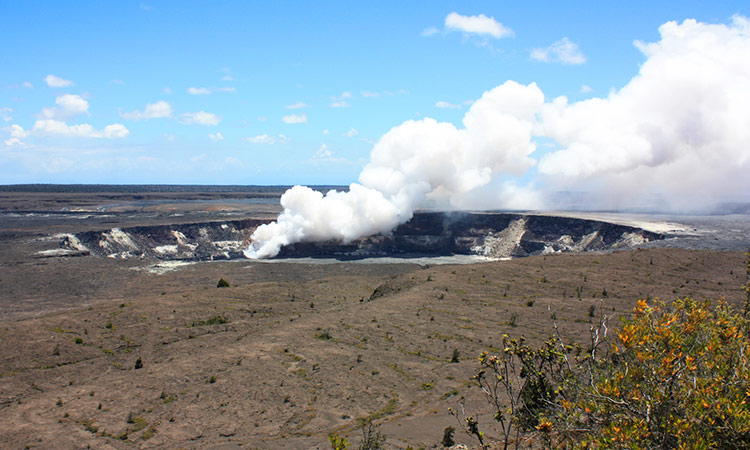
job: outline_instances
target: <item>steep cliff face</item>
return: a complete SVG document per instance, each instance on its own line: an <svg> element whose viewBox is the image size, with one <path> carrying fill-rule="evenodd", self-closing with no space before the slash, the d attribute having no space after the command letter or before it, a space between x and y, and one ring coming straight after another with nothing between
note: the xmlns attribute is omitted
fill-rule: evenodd
<svg viewBox="0 0 750 450"><path fill-rule="evenodd" d="M495 258L520 257L543 253L601 251L633 247L643 243L664 238L666 236L636 228L599 221L564 217L497 213L448 213L431 212L415 214L412 220L386 235L377 235L359 239L349 243L334 242L300 243L284 247L278 257L332 257L346 259L385 256L423 255L428 256L465 255L479 255ZM95 255L117 258L148 257L166 260L210 260L243 258L242 250L248 245L252 233L264 220L247 220L124 228L67 235L63 238L62 247L79 251L88 251Z"/></svg>

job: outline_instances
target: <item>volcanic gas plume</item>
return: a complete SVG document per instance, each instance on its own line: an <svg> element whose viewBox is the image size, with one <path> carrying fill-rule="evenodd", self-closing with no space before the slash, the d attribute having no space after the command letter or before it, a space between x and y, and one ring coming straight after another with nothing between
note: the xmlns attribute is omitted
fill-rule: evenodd
<svg viewBox="0 0 750 450"><path fill-rule="evenodd" d="M541 209L550 206L550 195L559 191L587 191L590 208L626 208L636 206L646 197L660 199L662 208L696 210L715 201L746 200L750 185L750 20L736 15L729 25L700 23L693 20L666 23L660 27L661 40L654 43L634 42L646 58L638 72L625 86L604 97L570 103L564 96L547 101L538 85L508 81L484 93L465 114L462 127L428 118L403 122L383 135L373 147L370 160L348 192L329 191L326 195L297 185L281 197L282 213L275 222L258 227L245 254L249 258L274 257L283 245L305 241L339 240L345 243L370 234L389 231L411 218L415 209L428 206L448 209L477 208ZM537 149L539 138L554 142L552 149Z"/></svg>

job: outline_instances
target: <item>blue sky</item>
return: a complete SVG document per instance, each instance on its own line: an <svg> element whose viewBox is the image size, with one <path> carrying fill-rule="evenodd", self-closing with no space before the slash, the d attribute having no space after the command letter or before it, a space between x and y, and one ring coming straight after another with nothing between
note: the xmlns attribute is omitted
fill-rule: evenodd
<svg viewBox="0 0 750 450"><path fill-rule="evenodd" d="M378 138L406 120L429 117L459 125L471 102L507 80L538 84L547 100L564 95L572 102L607 95L633 79L645 57L632 43L658 41L660 24L692 18L709 23L729 23L733 15L750 15L748 2L667 1L663 2L455 2L433 1L409 2L159 2L155 1L85 2L8 1L0 3L0 36L5 45L0 62L0 183L348 184L356 180Z"/></svg>

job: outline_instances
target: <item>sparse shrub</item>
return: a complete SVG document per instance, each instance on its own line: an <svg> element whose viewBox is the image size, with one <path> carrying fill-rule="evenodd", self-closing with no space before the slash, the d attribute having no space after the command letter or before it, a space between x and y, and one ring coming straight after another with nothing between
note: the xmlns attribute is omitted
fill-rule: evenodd
<svg viewBox="0 0 750 450"><path fill-rule="evenodd" d="M223 288L230 287L230 286L229 282L222 278L218 281L217 286L217 288Z"/></svg>
<svg viewBox="0 0 750 450"><path fill-rule="evenodd" d="M596 306L594 305L590 305L588 311L588 316L591 318L595 317L596 311Z"/></svg>
<svg viewBox="0 0 750 450"><path fill-rule="evenodd" d="M605 287L602 292L602 297L607 297L608 295L608 293Z"/></svg>
<svg viewBox="0 0 750 450"><path fill-rule="evenodd" d="M383 444L386 439L384 435L377 431L376 427L372 424L372 420L366 419L361 421L359 425L362 431L363 437L358 450L378 450L383 449Z"/></svg>
<svg viewBox="0 0 750 450"><path fill-rule="evenodd" d="M458 349L454 348L452 354L452 356L450 362L453 363L459 363L460 353Z"/></svg>
<svg viewBox="0 0 750 450"><path fill-rule="evenodd" d="M511 315L509 321L508 320L507 324L514 328L517 327L518 315L519 314L514 313L512 314Z"/></svg>
<svg viewBox="0 0 750 450"><path fill-rule="evenodd" d="M225 324L230 322L229 319L219 315L220 316L215 316L203 321L194 321L192 324L193 327L203 326L207 326Z"/></svg>
<svg viewBox="0 0 750 450"><path fill-rule="evenodd" d="M316 332L315 337L319 339L329 341L333 339L331 335L329 330L324 330L317 333Z"/></svg>
<svg viewBox="0 0 750 450"><path fill-rule="evenodd" d="M421 384L421 389L427 391L427 390L431 390L434 386L434 384L430 382L426 382Z"/></svg>
<svg viewBox="0 0 750 450"><path fill-rule="evenodd" d="M134 369L136 369L137 370L142 368L143 366L142 358L140 357L138 357L134 365Z"/></svg>
<svg viewBox="0 0 750 450"><path fill-rule="evenodd" d="M217 379L215 375L213 375L209 377L207 381L208 384L212 384L216 383Z"/></svg>
<svg viewBox="0 0 750 450"><path fill-rule="evenodd" d="M451 447L455 445L455 441L453 437L455 431L455 427L449 426L444 429L443 439L442 437L441 443L443 447Z"/></svg>
<svg viewBox="0 0 750 450"><path fill-rule="evenodd" d="M554 323L555 336L536 349L530 347L522 340L503 336L503 353L498 355L480 354L481 369L475 377L493 408L506 448L513 441L539 442L545 448L750 448L750 411L747 405L750 382L750 361L745 357L750 351L750 318L725 304L684 298L668 303L639 301L630 319L624 319L612 345L607 339L607 316L592 328L587 351L564 343ZM477 419L463 414L463 427L486 447Z"/></svg>
<svg viewBox="0 0 750 450"><path fill-rule="evenodd" d="M535 300L529 300L526 302L526 306L529 307L533 307L533 306L535 302Z"/></svg>
<svg viewBox="0 0 750 450"><path fill-rule="evenodd" d="M74 343L79 345L83 343L83 339L79 337L77 337L73 339L73 341Z"/></svg>
<svg viewBox="0 0 750 450"><path fill-rule="evenodd" d="M348 450L350 443L345 437L341 437L334 433L331 433L328 437L332 450Z"/></svg>

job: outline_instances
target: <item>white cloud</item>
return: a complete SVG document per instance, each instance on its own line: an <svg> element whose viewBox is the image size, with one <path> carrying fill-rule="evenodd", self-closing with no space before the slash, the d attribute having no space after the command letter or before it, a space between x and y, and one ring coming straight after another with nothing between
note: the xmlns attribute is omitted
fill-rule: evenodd
<svg viewBox="0 0 750 450"><path fill-rule="evenodd" d="M123 138L129 135L129 131L123 124L115 124L107 125L103 130L97 130L88 124L83 124L69 125L62 121L53 119L46 119L44 120L37 120L31 132L36 135L51 137L86 138L97 138L118 139Z"/></svg>
<svg viewBox="0 0 750 450"><path fill-rule="evenodd" d="M342 135L350 138L358 135L360 133L354 128L350 128L347 132Z"/></svg>
<svg viewBox="0 0 750 450"><path fill-rule="evenodd" d="M125 119L138 121L159 118L166 118L171 116L173 111L171 105L165 101L159 101L152 104L148 104L143 111L136 110L131 112L121 113L120 116Z"/></svg>
<svg viewBox="0 0 750 450"><path fill-rule="evenodd" d="M366 90L365 91L361 91L361 94L363 98L376 98L380 96L381 94L378 92L374 92Z"/></svg>
<svg viewBox="0 0 750 450"><path fill-rule="evenodd" d="M201 110L201 111L193 113L185 113L180 116L179 121L184 124L195 124L207 126L213 126L218 125L221 119L215 114L206 112Z"/></svg>
<svg viewBox="0 0 750 450"><path fill-rule="evenodd" d="M167 87L166 86L163 90L164 93L169 95L169 94L173 93L172 92L171 88Z"/></svg>
<svg viewBox="0 0 750 450"><path fill-rule="evenodd" d="M16 124L14 124L9 127L5 128L10 132L11 137L20 139L24 139L29 136L29 131L24 130L22 127Z"/></svg>
<svg viewBox="0 0 750 450"><path fill-rule="evenodd" d="M330 107L335 108L345 108L350 106L348 102L344 101L336 101L332 103L331 102Z"/></svg>
<svg viewBox="0 0 750 450"><path fill-rule="evenodd" d="M50 74L45 77L44 80L48 86L57 88L64 87L72 86L74 84L72 81L61 78Z"/></svg>
<svg viewBox="0 0 750 450"><path fill-rule="evenodd" d="M284 107L287 109L298 109L307 108L310 106L309 105L303 102L298 102L293 104L287 105Z"/></svg>
<svg viewBox="0 0 750 450"><path fill-rule="evenodd" d="M233 81L236 79L233 76L229 75L224 75L223 77L222 75L221 81L225 81L230 82L228 81Z"/></svg>
<svg viewBox="0 0 750 450"><path fill-rule="evenodd" d="M38 116L43 119L49 119L66 120L75 116L88 113L89 103L80 96L71 94L65 94L56 98L57 107L50 107L44 108Z"/></svg>
<svg viewBox="0 0 750 450"><path fill-rule="evenodd" d="M265 116L258 116L257 119L259 122L263 122L267 121L268 118Z"/></svg>
<svg viewBox="0 0 750 450"><path fill-rule="evenodd" d="M432 26L425 28L420 34L421 36L426 37L432 36L439 33L440 31L439 29L433 26Z"/></svg>
<svg viewBox="0 0 750 450"><path fill-rule="evenodd" d="M326 160L331 158L332 157L332 153L328 147L325 143L323 143L320 148L316 151L312 158L315 160Z"/></svg>
<svg viewBox="0 0 750 450"><path fill-rule="evenodd" d="M8 147L19 146L23 146L25 145L20 139L12 137L4 141L5 146Z"/></svg>
<svg viewBox="0 0 750 450"><path fill-rule="evenodd" d="M247 137L243 139L253 144L267 144L286 143L290 141L288 137L282 134L276 136L272 136L267 134L264 134L251 137Z"/></svg>
<svg viewBox="0 0 750 450"><path fill-rule="evenodd" d="M24 81L22 84L23 87L26 88L33 89L33 84L27 81Z"/></svg>
<svg viewBox="0 0 750 450"><path fill-rule="evenodd" d="M435 107L439 108L448 109L460 109L463 107L462 106L458 104L454 104L444 101L438 101L435 103Z"/></svg>
<svg viewBox="0 0 750 450"><path fill-rule="evenodd" d="M216 142L224 140L224 139L223 135L219 132L215 133L211 133L207 136L213 141Z"/></svg>
<svg viewBox="0 0 750 450"><path fill-rule="evenodd" d="M187 93L191 95L207 95L211 94L211 92L208 88L202 87L198 88L194 87L190 87L187 89Z"/></svg>
<svg viewBox="0 0 750 450"><path fill-rule="evenodd" d="M8 122L12 120L12 118L11 114L14 110L12 108L8 107L3 107L1 108L0 109L0 117L3 121Z"/></svg>
<svg viewBox="0 0 750 450"><path fill-rule="evenodd" d="M328 129L324 129L322 133L323 135L327 135L329 134L329 130Z"/></svg>
<svg viewBox="0 0 750 450"><path fill-rule="evenodd" d="M471 34L484 35L488 35L496 38L500 38L513 36L513 30L496 21L493 17L488 17L483 14L472 16L467 16L461 15L455 12L452 12L445 17L445 29L460 31Z"/></svg>
<svg viewBox="0 0 750 450"><path fill-rule="evenodd" d="M308 119L307 120L307 115L305 113L298 115L296 114L292 114L282 117L282 121L285 123L289 124L293 124L306 123Z"/></svg>
<svg viewBox="0 0 750 450"><path fill-rule="evenodd" d="M592 92L593 90L590 86L583 84L580 89L580 93L584 94Z"/></svg>
<svg viewBox="0 0 750 450"><path fill-rule="evenodd" d="M544 48L536 48L531 51L530 58L541 62L557 62L570 65L577 65L585 63L586 59L578 46L566 37L560 40L555 42L549 46Z"/></svg>

